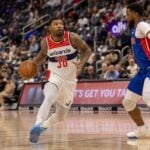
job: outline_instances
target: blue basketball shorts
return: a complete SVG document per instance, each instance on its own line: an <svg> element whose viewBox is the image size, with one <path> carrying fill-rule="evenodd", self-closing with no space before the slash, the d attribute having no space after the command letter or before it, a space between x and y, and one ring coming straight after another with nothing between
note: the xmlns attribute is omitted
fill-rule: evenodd
<svg viewBox="0 0 150 150"><path fill-rule="evenodd" d="M150 69L146 70L139 70L139 71L135 76L130 82L128 86L128 89L133 92L137 94L142 96L143 89L144 81L147 77L150 79Z"/></svg>

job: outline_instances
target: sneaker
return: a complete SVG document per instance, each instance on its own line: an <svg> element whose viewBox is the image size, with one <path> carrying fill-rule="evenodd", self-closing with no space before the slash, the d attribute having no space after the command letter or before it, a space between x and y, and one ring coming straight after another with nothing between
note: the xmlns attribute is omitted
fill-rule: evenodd
<svg viewBox="0 0 150 150"><path fill-rule="evenodd" d="M142 126L144 127L141 127L138 129L132 132L129 132L127 135L128 138L131 139L146 138L144 137L149 138L150 138L150 128L146 126Z"/></svg>
<svg viewBox="0 0 150 150"><path fill-rule="evenodd" d="M133 146L137 146L138 144L138 140L140 139L128 139L127 142L128 145Z"/></svg>
<svg viewBox="0 0 150 150"><path fill-rule="evenodd" d="M131 139L128 139L127 143L128 145L136 147L138 150L150 150L150 143L149 139L133 139L135 140Z"/></svg>
<svg viewBox="0 0 150 150"><path fill-rule="evenodd" d="M31 143L37 143L40 135L45 129L46 131L46 128L41 127L41 123L36 125L30 130L30 139L29 139Z"/></svg>

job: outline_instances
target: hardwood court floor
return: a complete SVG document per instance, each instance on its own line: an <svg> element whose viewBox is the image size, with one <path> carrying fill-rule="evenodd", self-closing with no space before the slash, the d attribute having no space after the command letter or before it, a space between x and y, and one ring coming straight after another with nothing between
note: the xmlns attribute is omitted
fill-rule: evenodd
<svg viewBox="0 0 150 150"><path fill-rule="evenodd" d="M90 112L81 112L71 111L66 122L67 123L57 125L53 128L49 129L41 135L39 143L34 145L30 144L28 140L29 136L29 130L32 126L34 122L36 116L36 112L26 110L24 111L0 111L0 150L150 150L150 139L143 139L139 140L127 141L126 132L130 131L135 128L135 126L125 112L111 113L113 112L102 112L96 113ZM146 122L150 123L150 113L144 113L144 118Z"/></svg>

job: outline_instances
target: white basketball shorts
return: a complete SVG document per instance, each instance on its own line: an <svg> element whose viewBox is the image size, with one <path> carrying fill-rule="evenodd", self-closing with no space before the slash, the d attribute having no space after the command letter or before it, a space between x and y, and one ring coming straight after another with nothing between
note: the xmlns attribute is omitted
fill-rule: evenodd
<svg viewBox="0 0 150 150"><path fill-rule="evenodd" d="M63 106L63 107L70 108L70 107L73 102L74 93L76 88L77 82L77 80L76 79L72 80L69 80L62 78L58 75L54 73L51 73L49 80L49 82L47 84L50 82L54 84L59 88L59 92L57 94L55 102ZM52 91L54 90L50 89L51 92L54 92Z"/></svg>

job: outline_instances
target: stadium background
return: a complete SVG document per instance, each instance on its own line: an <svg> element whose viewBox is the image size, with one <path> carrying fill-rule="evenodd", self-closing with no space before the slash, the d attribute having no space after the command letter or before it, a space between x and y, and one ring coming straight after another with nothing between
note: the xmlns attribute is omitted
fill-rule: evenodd
<svg viewBox="0 0 150 150"><path fill-rule="evenodd" d="M87 43L91 47L93 52L90 58L84 67L81 75L79 78L80 81L98 81L96 82L105 81L110 82L118 80L129 80L135 75L138 70L138 68L134 60L131 52L130 35L127 25L125 15L127 5L132 2L136 2L136 0L132 1L122 0L53 0L9 0L5 1L1 1L0 10L0 58L0 74L3 81L12 80L15 84L15 90L13 94L5 100L15 99L15 102L18 101L21 90L24 82L31 82L29 83L45 81L46 68L47 64L46 62L40 67L38 75L33 79L29 81L23 81L18 74L18 67L20 62L27 59L32 59L40 50L40 41L48 32L48 23L50 18L54 16L61 17L65 23L65 28L70 31L78 33ZM150 2L147 0L141 1L145 11L145 20L150 23Z"/></svg>

